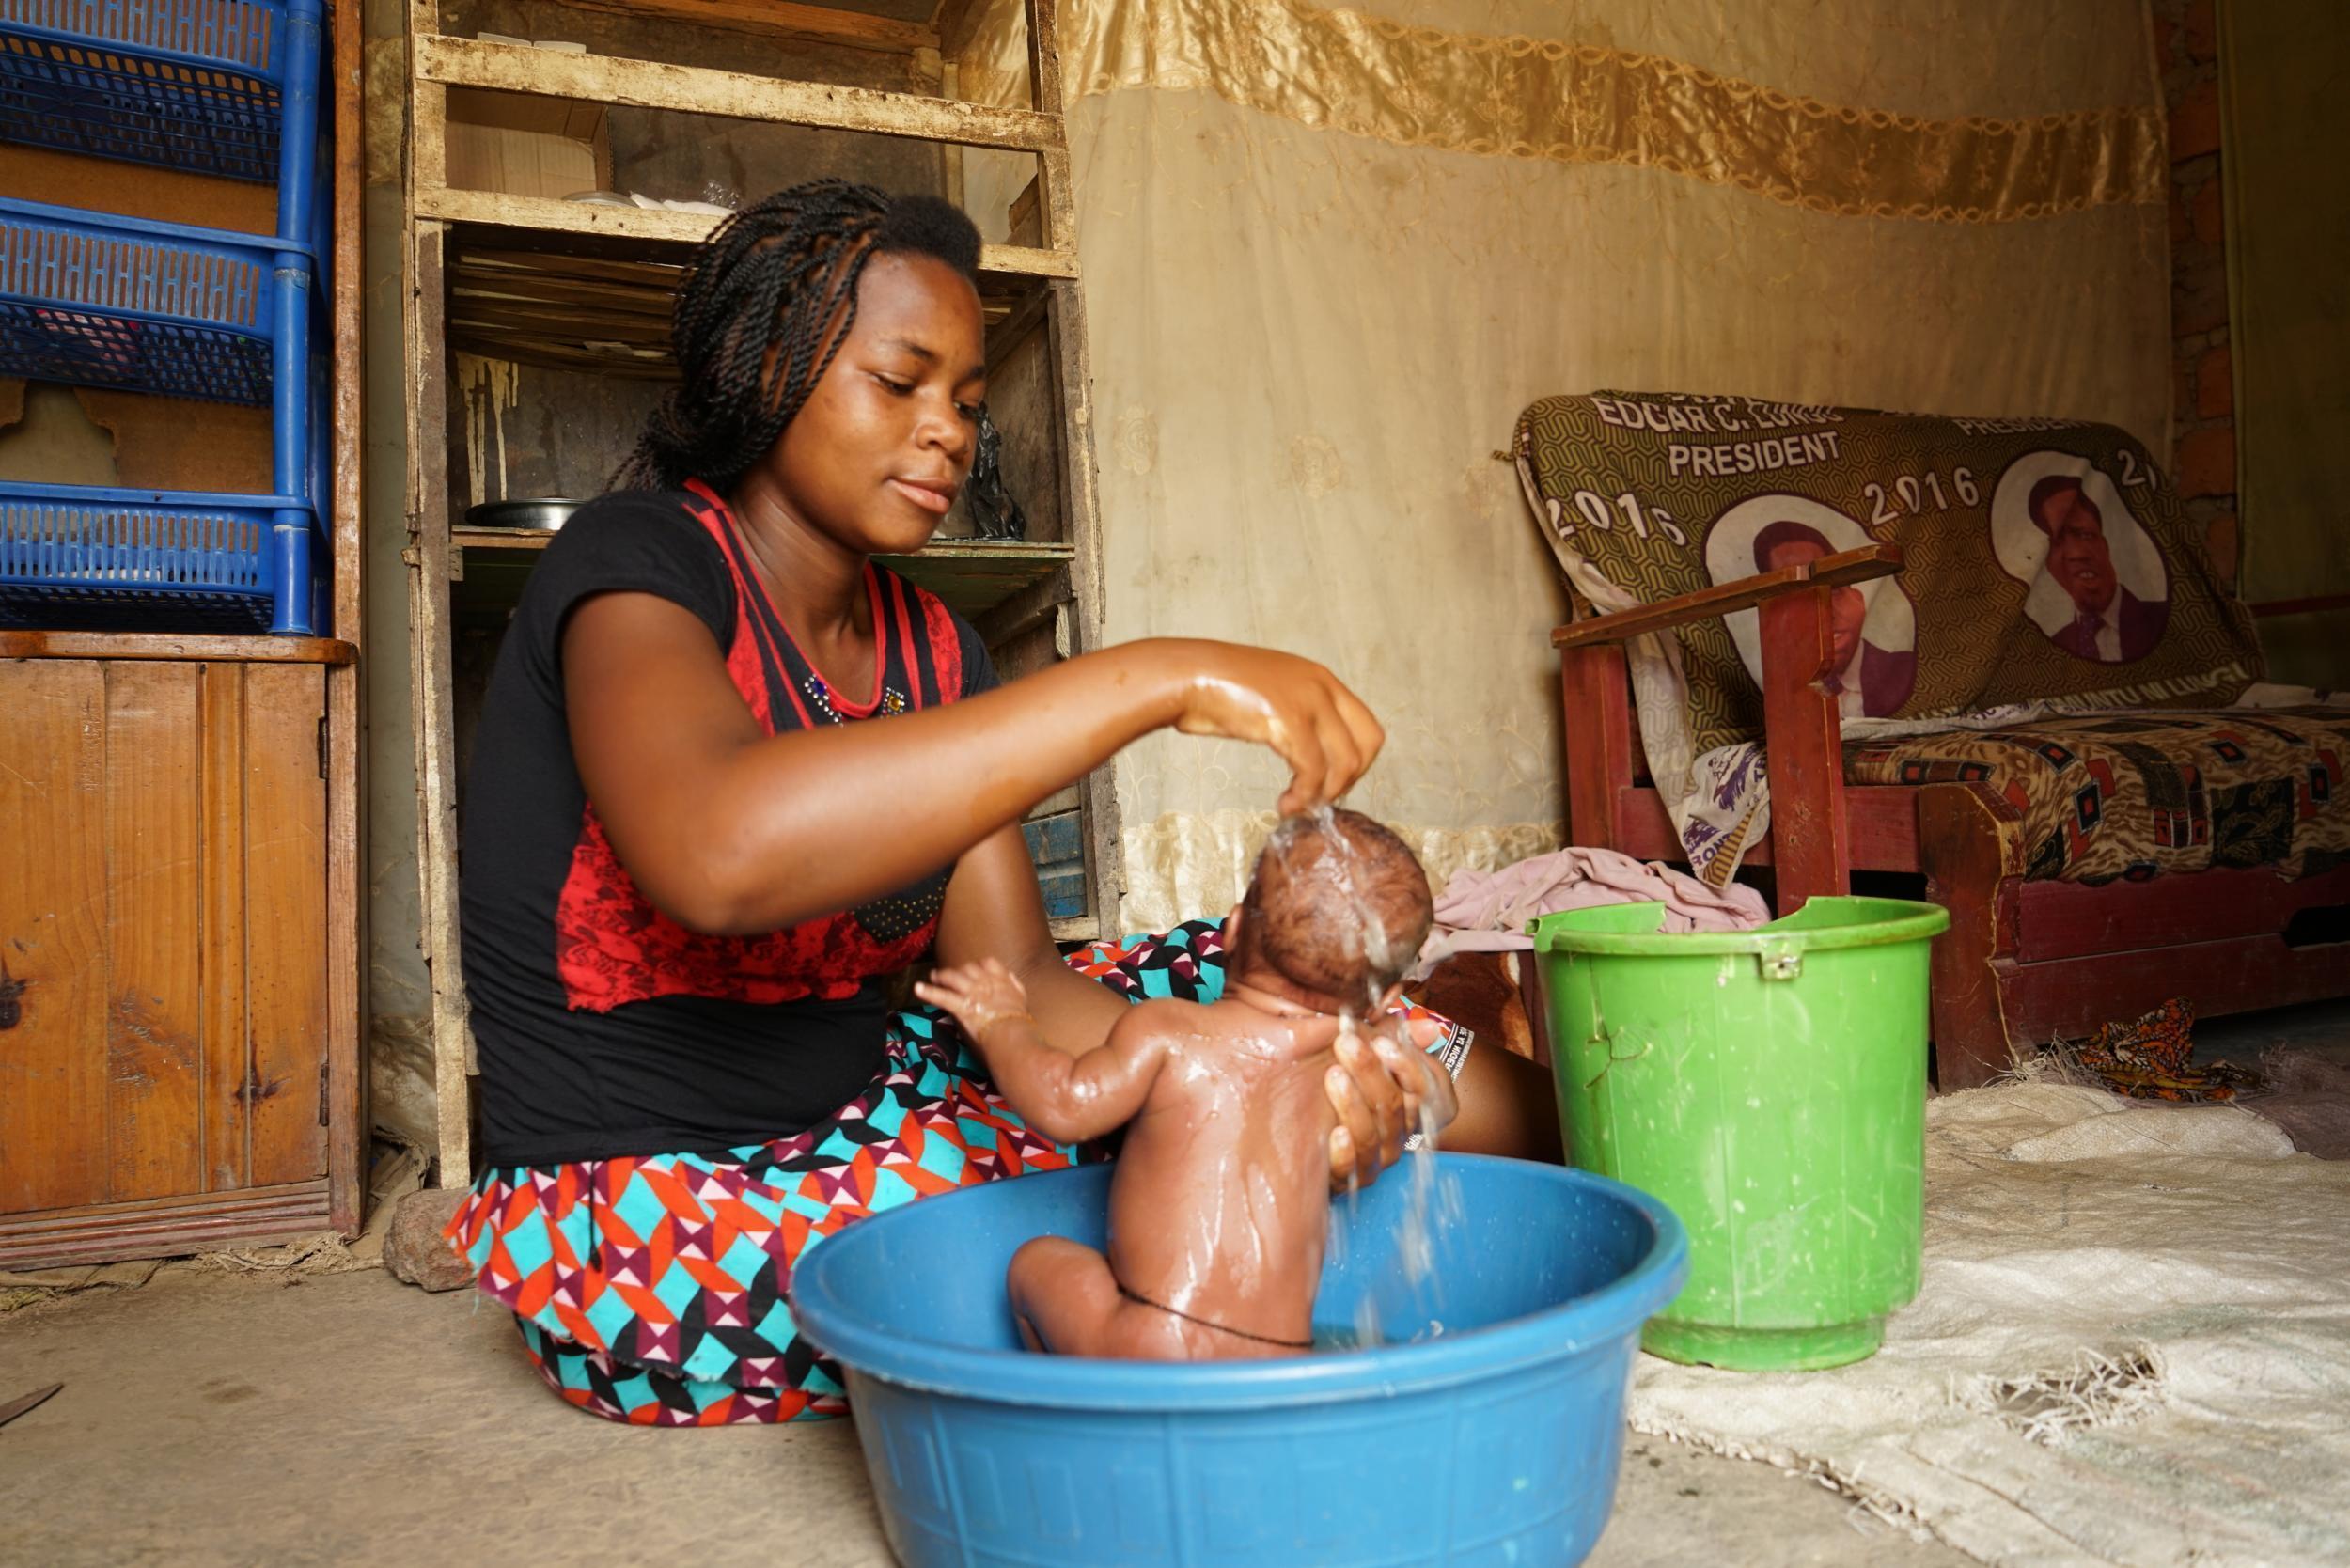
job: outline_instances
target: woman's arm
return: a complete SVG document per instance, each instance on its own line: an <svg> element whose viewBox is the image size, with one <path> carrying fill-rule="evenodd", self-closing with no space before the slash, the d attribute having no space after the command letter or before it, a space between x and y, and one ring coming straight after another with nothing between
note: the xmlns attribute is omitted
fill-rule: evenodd
<svg viewBox="0 0 2350 1568"><path fill-rule="evenodd" d="M942 969L997 960L1018 979L1042 1038L1053 1048L1073 1057L1101 1046L1132 1005L1117 992L1068 967L1051 936L1034 866L1019 827L1000 828L963 855L947 888L934 953L935 964Z"/></svg>
<svg viewBox="0 0 2350 1568"><path fill-rule="evenodd" d="M868 902L948 863L1138 737L1161 727L1269 745L1292 767L1284 813L1338 797L1375 758L1385 736L1364 705L1323 666L1284 653L1206 641L1155 638L1064 662L991 693L890 720L765 736L742 702L707 627L688 609L649 594L616 592L588 599L572 613L561 640L567 717L581 777L620 860L650 902L691 929L718 934L765 932Z"/></svg>

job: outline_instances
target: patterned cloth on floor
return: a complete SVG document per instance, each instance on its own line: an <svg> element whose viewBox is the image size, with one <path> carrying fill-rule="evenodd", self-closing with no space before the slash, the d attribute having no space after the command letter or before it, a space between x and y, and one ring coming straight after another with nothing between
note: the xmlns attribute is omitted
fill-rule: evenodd
<svg viewBox="0 0 2350 1568"><path fill-rule="evenodd" d="M2182 1102L2232 1101L2241 1090L2258 1086L2258 1075L2221 1060L2201 1067L2192 1064L2194 1011L2190 1002L2174 996L2135 1021L2108 1024L2070 1052L2073 1060L2127 1097Z"/></svg>
<svg viewBox="0 0 2350 1568"><path fill-rule="evenodd" d="M792 1269L807 1248L855 1220L923 1196L1076 1163L1081 1152L1035 1135L994 1090L960 1028L933 1009L914 1008L894 1015L887 1029L887 1066L867 1091L826 1121L793 1137L713 1155L682 1153L486 1170L457 1213L447 1233L478 1271L478 1288L517 1314L526 1350L544 1380L568 1402L607 1419L649 1425L716 1425L834 1416L847 1409L838 1370L798 1337L786 1296ZM1070 957L1072 966L1127 996L1214 1001L1223 991L1221 932L1215 922L1195 921L1167 933L1098 944ZM1466 1033L1408 1004L1398 1016L1440 1024L1434 1049L1455 1071Z"/></svg>

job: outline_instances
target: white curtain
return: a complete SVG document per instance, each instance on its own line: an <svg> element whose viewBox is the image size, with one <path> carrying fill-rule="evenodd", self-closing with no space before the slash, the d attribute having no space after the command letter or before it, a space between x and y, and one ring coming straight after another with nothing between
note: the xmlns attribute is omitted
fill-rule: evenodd
<svg viewBox="0 0 2350 1568"><path fill-rule="evenodd" d="M1378 2L1371 12L1243 0L1073 0L1062 26L1092 364L1110 638L1197 635L1267 644L1323 660L1365 697L1390 732L1386 752L1349 802L1403 828L1436 878L1555 846L1563 812L1555 663L1545 637L1566 601L1498 451L1522 407L1543 394L1612 388L1694 390L1948 413L2058 415L2112 421L2167 446L2168 252L2159 99L2140 0L1594 0L1567 6ZM1120 759L1129 930L1221 911L1238 896L1282 778L1269 754L1164 734ZM971 96L1025 100L1017 8L984 26L963 76Z"/></svg>

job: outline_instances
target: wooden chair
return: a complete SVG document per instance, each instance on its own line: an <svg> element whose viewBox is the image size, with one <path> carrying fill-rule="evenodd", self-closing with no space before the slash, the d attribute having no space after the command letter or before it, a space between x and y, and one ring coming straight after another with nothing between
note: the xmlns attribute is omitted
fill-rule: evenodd
<svg viewBox="0 0 2350 1568"><path fill-rule="evenodd" d="M2291 882L2267 870L2217 870L2100 886L2025 879L2015 835L1999 830L2020 815L1991 783L1851 786L1844 780L1839 705L1818 683L1831 667L1830 589L1900 572L1899 547L1876 544L1617 613L1581 618L1551 634L1561 658L1570 841L1655 860L1685 860L1661 795L1642 776L1623 644L1628 638L1750 608L1759 611L1772 831L1745 859L1773 869L1780 916L1816 896L1849 892L1854 870L1923 873L1928 897L1950 910L1951 924L1932 953L1932 1017L1936 1075L1944 1090L1977 1086L2010 1066L2013 1051L2146 1011L2169 996L2186 995L2204 1016L2350 994L2350 945L2289 945L2285 929L2301 911L2350 904L2350 865Z"/></svg>

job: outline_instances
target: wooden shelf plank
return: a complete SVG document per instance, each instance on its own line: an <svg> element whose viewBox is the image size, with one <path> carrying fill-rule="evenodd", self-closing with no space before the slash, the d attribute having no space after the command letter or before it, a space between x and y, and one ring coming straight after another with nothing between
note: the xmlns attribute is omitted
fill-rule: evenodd
<svg viewBox="0 0 2350 1568"><path fill-rule="evenodd" d="M1051 939L1057 943L1092 943L1102 940L1103 922L1096 916L1087 915L1080 917L1050 920L1049 925Z"/></svg>
<svg viewBox="0 0 2350 1568"><path fill-rule="evenodd" d="M559 530L539 529L511 529L453 525L450 531L451 542L460 549L515 552L538 552L551 543Z"/></svg>
<svg viewBox="0 0 2350 1568"><path fill-rule="evenodd" d="M1066 544L1014 541L967 542L942 541L911 557L877 557L881 563L914 583L932 591L965 620L975 620L1033 585L1048 580L1073 557L1073 549Z"/></svg>
<svg viewBox="0 0 2350 1568"><path fill-rule="evenodd" d="M415 77L447 86L870 133L988 149L1036 152L1063 148L1060 117L950 100L604 55L572 53L429 34L411 40Z"/></svg>
<svg viewBox="0 0 2350 1568"><path fill-rule="evenodd" d="M790 0L557 0L568 8L613 14L659 18L723 30L810 39L894 53L938 47L939 36L934 28L918 24L822 5L793 3Z"/></svg>
<svg viewBox="0 0 2350 1568"><path fill-rule="evenodd" d="M353 662L357 651L352 643L335 639L248 635L182 635L167 634L67 633L12 630L0 632L0 658L145 660L315 664L339 666Z"/></svg>
<svg viewBox="0 0 2350 1568"><path fill-rule="evenodd" d="M1029 586L1046 581L1070 559L1070 549L1049 544L1050 556L1033 549L1017 555L1007 550L926 550L920 555L884 555L882 564L907 581L927 588L965 621L979 618Z"/></svg>
<svg viewBox="0 0 2350 1568"><path fill-rule="evenodd" d="M691 247L708 238L720 220L716 216L655 209L622 208L445 187L416 190L414 210L415 217L510 231L506 237L516 244L542 243L565 238L617 243L621 249L657 253L664 247ZM983 244L980 257L980 273L1009 278L1075 279L1080 273L1074 253L1035 247Z"/></svg>
<svg viewBox="0 0 2350 1568"><path fill-rule="evenodd" d="M324 1178L293 1184L37 1212L0 1218L0 1268L27 1269L96 1263L120 1259L166 1257L240 1246L256 1246L318 1232L329 1226L328 1183Z"/></svg>
<svg viewBox="0 0 2350 1568"><path fill-rule="evenodd" d="M445 329L452 345L497 359L642 379L675 379L670 344L675 290L686 272L682 262L622 261L572 255L559 251L520 252L464 241L451 248L445 272L449 290ZM1047 295L1040 281L1023 277L1000 291L989 289L980 296L992 368L1020 337L1021 324L1041 321Z"/></svg>
<svg viewBox="0 0 2350 1568"><path fill-rule="evenodd" d="M956 59L963 55L987 8L969 0L941 0L932 19L932 25L942 55L949 59Z"/></svg>
<svg viewBox="0 0 2350 1568"><path fill-rule="evenodd" d="M1074 547L1059 542L941 540L916 555L875 557L884 565L933 593L967 620L981 617L1029 587L1047 581L1074 557ZM508 559L535 557L556 538L556 530L487 528L460 525L450 528L450 542L460 550Z"/></svg>
<svg viewBox="0 0 2350 1568"><path fill-rule="evenodd" d="M720 221L713 216L655 209L625 208L443 187L415 192L415 216L514 230L513 243L525 248L554 238L614 240L656 252L663 247L691 247L707 239Z"/></svg>

